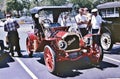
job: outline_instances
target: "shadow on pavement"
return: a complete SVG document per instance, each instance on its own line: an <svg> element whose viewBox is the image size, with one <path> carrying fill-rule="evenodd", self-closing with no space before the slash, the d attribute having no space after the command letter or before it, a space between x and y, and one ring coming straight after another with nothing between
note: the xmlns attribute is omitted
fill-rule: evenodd
<svg viewBox="0 0 120 79"><path fill-rule="evenodd" d="M37 60L38 62L44 65L45 65L44 58L44 54L42 53L39 54L40 60Z"/></svg>
<svg viewBox="0 0 120 79"><path fill-rule="evenodd" d="M58 65L58 71L55 75L54 73L53 75L63 78L72 77L79 76L81 74L85 74L79 71L82 70L84 70L93 68L97 68L101 70L103 70L107 68L115 68L119 66L108 62L102 61L104 62L101 62L99 66L95 66L91 64L90 63L88 59L86 61L86 58L82 58L84 59L81 59L77 61L69 61L59 62ZM43 54L41 54L40 59L41 60L37 60L39 63L45 65Z"/></svg>
<svg viewBox="0 0 120 79"><path fill-rule="evenodd" d="M116 45L118 46L114 46L111 50L107 51L104 51L105 54L119 54L120 56L120 46Z"/></svg>
<svg viewBox="0 0 120 79"><path fill-rule="evenodd" d="M0 56L0 69L3 68L9 67L8 63L10 62L14 62L14 59L8 54L10 53L5 53L4 56L3 54L1 58Z"/></svg>
<svg viewBox="0 0 120 79"><path fill-rule="evenodd" d="M95 67L102 70L103 70L107 68L111 68L115 67L113 68L120 67L118 65L114 64L104 61L101 62L99 67Z"/></svg>
<svg viewBox="0 0 120 79"><path fill-rule="evenodd" d="M40 52L38 53L33 53L33 56L32 57L28 57L30 56L27 54L22 56L21 58L39 58L43 56L40 55L44 55L40 53Z"/></svg>

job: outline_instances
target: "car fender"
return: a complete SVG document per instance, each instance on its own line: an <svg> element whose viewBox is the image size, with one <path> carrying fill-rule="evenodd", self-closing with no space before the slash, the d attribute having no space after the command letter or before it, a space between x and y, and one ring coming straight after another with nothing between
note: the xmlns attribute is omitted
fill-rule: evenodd
<svg viewBox="0 0 120 79"><path fill-rule="evenodd" d="M28 38L33 41L33 40L37 40L37 36L32 32L28 32Z"/></svg>
<svg viewBox="0 0 120 79"><path fill-rule="evenodd" d="M113 39L113 43L115 41L114 37L114 33L111 32L113 31L106 26L103 26L101 30L101 35L104 33L109 33ZM112 26L113 25L109 26L112 27Z"/></svg>
<svg viewBox="0 0 120 79"><path fill-rule="evenodd" d="M110 32L108 33L112 34L110 29L106 26L103 26L101 30L101 33ZM111 27L111 26L110 25L110 27Z"/></svg>

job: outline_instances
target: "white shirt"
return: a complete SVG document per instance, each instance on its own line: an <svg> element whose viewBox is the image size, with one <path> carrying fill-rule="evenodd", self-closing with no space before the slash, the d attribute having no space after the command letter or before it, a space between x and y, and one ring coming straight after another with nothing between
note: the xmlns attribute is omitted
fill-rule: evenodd
<svg viewBox="0 0 120 79"><path fill-rule="evenodd" d="M93 15L91 20L92 28L93 29L99 29L101 27L102 19L100 15L95 16Z"/></svg>
<svg viewBox="0 0 120 79"><path fill-rule="evenodd" d="M79 14L75 16L75 18L77 22L82 22L80 21L84 22L88 20L87 19L85 15L82 15L82 16ZM82 24L77 26L80 28L86 28L87 26L87 24Z"/></svg>
<svg viewBox="0 0 120 79"><path fill-rule="evenodd" d="M86 14L87 21L90 21L92 17L93 16L89 13Z"/></svg>
<svg viewBox="0 0 120 79"><path fill-rule="evenodd" d="M65 20L64 16L65 17L64 15L62 18L61 16L60 22L61 26L71 26L72 25L71 22L70 17L68 15Z"/></svg>

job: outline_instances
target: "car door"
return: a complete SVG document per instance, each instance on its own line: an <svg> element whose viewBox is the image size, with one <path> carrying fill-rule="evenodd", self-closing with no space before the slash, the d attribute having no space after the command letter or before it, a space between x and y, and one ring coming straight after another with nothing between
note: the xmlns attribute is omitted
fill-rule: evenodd
<svg viewBox="0 0 120 79"><path fill-rule="evenodd" d="M118 22L114 22L111 27L113 28L111 28L112 30L112 34L115 36L113 36L115 41L118 42L119 41L120 43L120 23ZM118 19L119 20L120 22L120 19Z"/></svg>

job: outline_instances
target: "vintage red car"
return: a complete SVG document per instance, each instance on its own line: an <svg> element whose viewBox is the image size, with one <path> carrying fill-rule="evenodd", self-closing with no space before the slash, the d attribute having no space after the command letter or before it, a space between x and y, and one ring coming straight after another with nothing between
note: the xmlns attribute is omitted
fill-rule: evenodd
<svg viewBox="0 0 120 79"><path fill-rule="evenodd" d="M75 26L75 20L73 25L66 27L68 26L61 26L58 22L58 18L61 14L63 12L70 12L72 9L72 7L64 6L46 6L42 7L36 7L32 9L31 10L31 14L34 21L34 32L29 32L26 40L26 44L29 55L30 56L32 56L33 52L44 52L44 58L45 64L49 72L53 73L57 72L58 67L58 63L64 61L68 60L69 61L75 61L80 59L86 56L90 59L92 64L99 64L103 58L103 52L100 46L92 42L92 34L89 34L84 37L82 37L80 32L76 30L74 26ZM40 14L48 14L46 15L42 15ZM74 16L73 18L70 19L74 19ZM43 18L44 17L46 18ZM52 17L54 18L51 18ZM52 20L54 21L51 21Z"/></svg>

